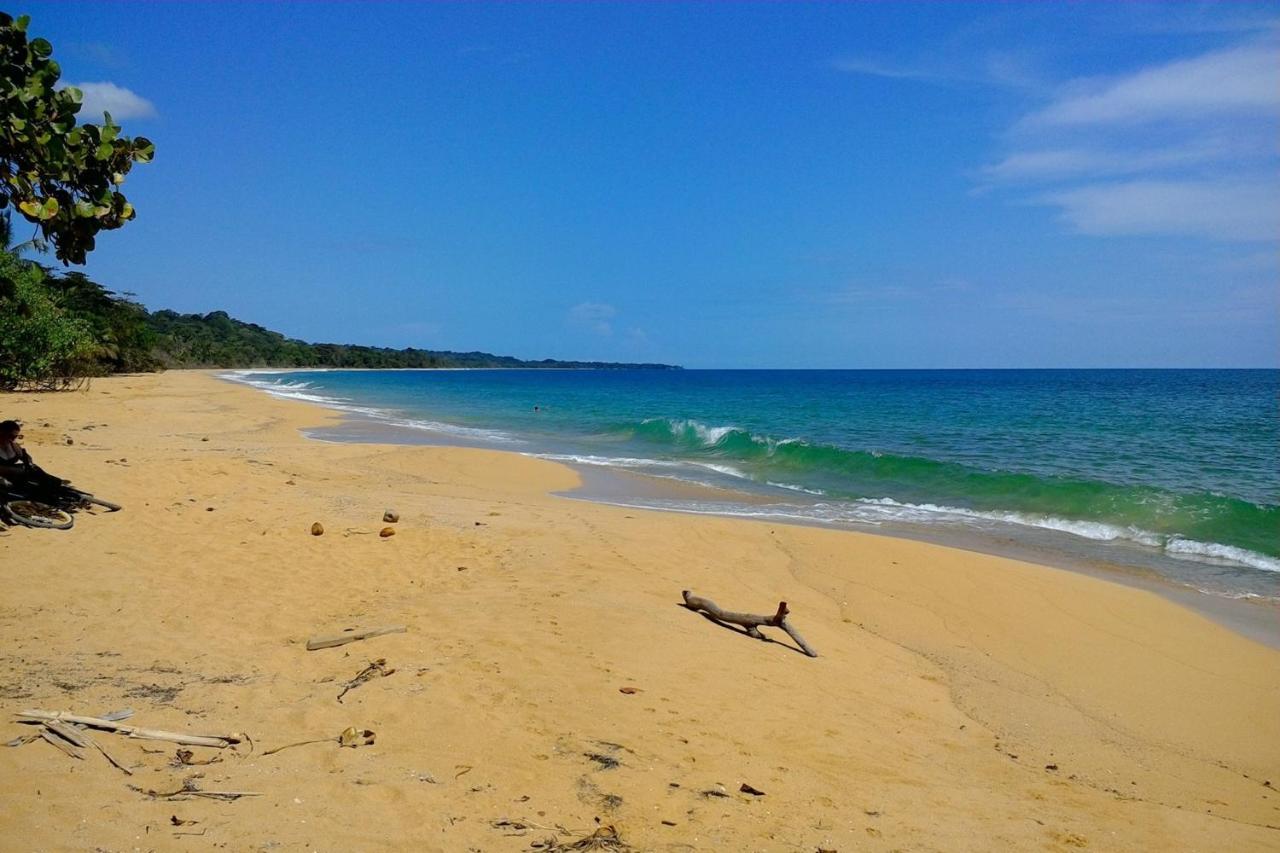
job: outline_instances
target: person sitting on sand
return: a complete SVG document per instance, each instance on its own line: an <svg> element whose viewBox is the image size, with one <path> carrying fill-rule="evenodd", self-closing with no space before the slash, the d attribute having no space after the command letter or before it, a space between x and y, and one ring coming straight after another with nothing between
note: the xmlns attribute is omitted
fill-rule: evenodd
<svg viewBox="0 0 1280 853"><path fill-rule="evenodd" d="M21 425L15 420L6 420L0 423L0 477L13 481L24 479L27 472L33 464L30 455L17 441L21 436Z"/></svg>
<svg viewBox="0 0 1280 853"><path fill-rule="evenodd" d="M0 487L9 487L21 483L47 484L61 484L62 481L48 474L36 465L27 451L18 441L21 437L21 425L15 420L0 421Z"/></svg>

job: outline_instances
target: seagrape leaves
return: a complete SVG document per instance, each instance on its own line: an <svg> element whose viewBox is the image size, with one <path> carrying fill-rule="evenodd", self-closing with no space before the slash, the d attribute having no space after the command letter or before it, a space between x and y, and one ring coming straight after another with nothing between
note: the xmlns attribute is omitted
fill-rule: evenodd
<svg viewBox="0 0 1280 853"><path fill-rule="evenodd" d="M0 189L0 209L11 206L39 227L43 239L53 246L57 258L65 263L83 263L99 231L120 228L137 213L119 189L134 164L153 160L156 146L147 138L121 136L121 129L107 112L101 124L76 124L84 93L74 86L58 86L62 70L52 58L53 47L45 38L28 38L29 18L0 13Z"/></svg>

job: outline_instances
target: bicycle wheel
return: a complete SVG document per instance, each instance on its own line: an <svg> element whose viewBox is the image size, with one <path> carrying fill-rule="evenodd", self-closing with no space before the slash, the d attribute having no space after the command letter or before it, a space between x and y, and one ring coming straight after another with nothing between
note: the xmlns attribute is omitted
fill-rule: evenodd
<svg viewBox="0 0 1280 853"><path fill-rule="evenodd" d="M72 528L75 519L68 513L50 505L28 500L15 500L4 504L5 514L15 522L29 527L58 529L63 530Z"/></svg>

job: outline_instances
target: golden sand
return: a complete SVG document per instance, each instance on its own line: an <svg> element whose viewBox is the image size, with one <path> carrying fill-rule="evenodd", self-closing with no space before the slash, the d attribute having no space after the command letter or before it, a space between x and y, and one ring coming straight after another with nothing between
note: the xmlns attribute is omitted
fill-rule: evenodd
<svg viewBox="0 0 1280 853"><path fill-rule="evenodd" d="M45 467L127 506L120 514L81 514L72 532L13 529L0 534L0 702L7 740L31 730L9 720L25 707L98 714L128 706L134 725L198 733L247 732L253 749L192 748L198 767L175 763L175 744L97 734L130 778L93 753L78 761L39 741L0 751L0 848L7 850L530 850L554 836L564 845L611 825L632 849L685 851L950 850L1280 850L1280 654L1151 593L1072 573L922 543L854 533L624 509L551 496L576 484L572 470L544 461L484 450L315 443L298 432L335 416L193 372L96 380L86 394L0 396L2 415L26 421L27 446ZM759 643L678 606L686 587L736 610L771 611L782 598L820 658L806 658L785 642ZM307 637L348 627L399 623L409 630L327 650L305 651ZM259 792L233 802L155 799L131 789L177 791L190 776L201 790ZM376 743L349 749L327 741L263 755L280 744L336 736L349 726L375 731ZM337 701L344 684L379 657L394 674L368 680ZM384 508L400 512L395 536L379 538Z"/></svg>

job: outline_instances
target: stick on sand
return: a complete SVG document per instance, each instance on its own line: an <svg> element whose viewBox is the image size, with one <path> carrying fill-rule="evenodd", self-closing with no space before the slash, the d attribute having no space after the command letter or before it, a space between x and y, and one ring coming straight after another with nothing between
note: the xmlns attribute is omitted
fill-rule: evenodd
<svg viewBox="0 0 1280 853"><path fill-rule="evenodd" d="M735 624L743 627L749 636L762 640L767 639L759 630L760 626L777 627L785 631L797 644L804 653L811 657L818 657L817 653L803 638L787 618L790 612L786 601L780 601L775 615L768 616L726 611L709 599L698 596L685 589L682 593L686 607L696 611L703 611L719 622Z"/></svg>
<svg viewBox="0 0 1280 853"><path fill-rule="evenodd" d="M29 710L14 715L20 722L36 722L47 723L51 721L60 721L120 733L132 738L170 741L181 744L224 748L239 743L244 739L244 735L234 734L215 736L193 735L137 727L102 718L77 715L60 711Z"/></svg>
<svg viewBox="0 0 1280 853"><path fill-rule="evenodd" d="M348 630L338 634L314 636L308 640L306 648L310 651L339 646L352 642L395 633L402 633L408 631L405 625L394 625L355 630Z"/></svg>

